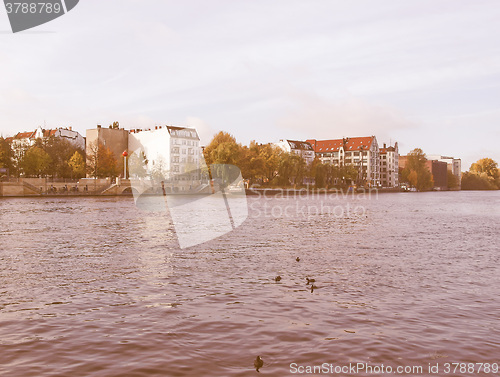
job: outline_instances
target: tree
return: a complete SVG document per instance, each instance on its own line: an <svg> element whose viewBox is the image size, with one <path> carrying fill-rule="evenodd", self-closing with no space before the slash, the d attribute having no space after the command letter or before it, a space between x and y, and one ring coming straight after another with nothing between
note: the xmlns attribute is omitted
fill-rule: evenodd
<svg viewBox="0 0 500 377"><path fill-rule="evenodd" d="M500 175L497 162L489 158L483 158L472 164L468 172L465 172L462 176L462 190L493 190L500 189Z"/></svg>
<svg viewBox="0 0 500 377"><path fill-rule="evenodd" d="M420 148L416 148L408 154L408 156L405 168L401 171L401 181L408 183L419 191L424 191L432 189L434 185L432 175L426 165L427 160L424 152Z"/></svg>
<svg viewBox="0 0 500 377"><path fill-rule="evenodd" d="M447 176L448 188L449 190L453 190L458 188L458 182L457 178L454 173L450 170L447 171Z"/></svg>
<svg viewBox="0 0 500 377"><path fill-rule="evenodd" d="M22 170L26 176L33 176L40 177L48 174L49 168L52 161L51 157L41 148L35 145L28 150L23 157L20 165Z"/></svg>
<svg viewBox="0 0 500 377"><path fill-rule="evenodd" d="M466 172L462 174L462 181L461 190L496 190L499 188L491 177L488 177L486 173L479 174L471 172Z"/></svg>
<svg viewBox="0 0 500 377"><path fill-rule="evenodd" d="M90 176L95 178L112 177L116 177L119 173L118 174L117 162L111 150L100 142L92 143L89 145L87 157L87 171Z"/></svg>
<svg viewBox="0 0 500 377"><path fill-rule="evenodd" d="M498 164L493 159L489 158L483 158L472 164L469 170L472 173L480 174L482 173L486 173L488 177L493 177L491 178L496 179L499 175Z"/></svg>
<svg viewBox="0 0 500 377"><path fill-rule="evenodd" d="M298 185L302 185L304 176L305 176L306 164L303 158L298 155L294 153L283 153L278 169L278 183L283 186L287 186L291 184Z"/></svg>
<svg viewBox="0 0 500 377"><path fill-rule="evenodd" d="M13 153L11 145L7 140L2 137L0 137L0 168L5 168L9 169L10 174L14 174L13 163Z"/></svg>
<svg viewBox="0 0 500 377"><path fill-rule="evenodd" d="M130 176L135 177L145 177L147 174L147 167L148 161L144 152L145 151L136 151L129 155L128 160L128 167Z"/></svg>
<svg viewBox="0 0 500 377"><path fill-rule="evenodd" d="M221 131L215 135L210 143L204 150L204 155L206 163L209 166L215 163L220 164L232 164L237 163L239 159L240 147L235 138L230 134L226 132Z"/></svg>
<svg viewBox="0 0 500 377"><path fill-rule="evenodd" d="M52 136L44 140L38 139L35 144L41 146L50 156L52 160L49 168L51 177L70 178L74 176L74 172L72 168L69 164L70 159L74 156L75 152L79 152L80 156L84 156L84 151L81 149L75 146L69 141L59 137L54 137Z"/></svg>
<svg viewBox="0 0 500 377"><path fill-rule="evenodd" d="M71 168L72 172L72 177L75 178L80 178L85 177L85 162L84 158L80 152L76 151L74 153L68 162L68 166Z"/></svg>

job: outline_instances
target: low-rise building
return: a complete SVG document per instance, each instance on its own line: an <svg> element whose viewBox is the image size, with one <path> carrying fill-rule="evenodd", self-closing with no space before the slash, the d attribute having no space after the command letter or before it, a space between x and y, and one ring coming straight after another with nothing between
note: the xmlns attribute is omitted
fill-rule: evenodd
<svg viewBox="0 0 500 377"><path fill-rule="evenodd" d="M283 139L274 144L279 147L286 152L296 154L303 158L305 162L309 165L313 162L315 157L315 153L312 145L308 142L292 140Z"/></svg>
<svg viewBox="0 0 500 377"><path fill-rule="evenodd" d="M312 146L316 155L323 163L327 163L339 167L351 165L359 169L359 181L371 187L376 187L380 186L380 158L377 140L375 136L367 137L355 137L339 139L325 140L319 140L311 139L307 140Z"/></svg>

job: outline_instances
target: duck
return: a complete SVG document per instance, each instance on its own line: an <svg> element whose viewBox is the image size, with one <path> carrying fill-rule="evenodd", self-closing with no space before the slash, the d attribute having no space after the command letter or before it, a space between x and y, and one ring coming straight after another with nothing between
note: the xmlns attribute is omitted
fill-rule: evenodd
<svg viewBox="0 0 500 377"><path fill-rule="evenodd" d="M315 289L319 288L313 284L311 286L311 293L313 293L314 289Z"/></svg>
<svg viewBox="0 0 500 377"><path fill-rule="evenodd" d="M300 262L300 258L298 256L296 259L297 262Z"/></svg>
<svg viewBox="0 0 500 377"><path fill-rule="evenodd" d="M260 356L257 356L254 362L254 367L255 367L257 372L259 372L259 369L263 367L264 363Z"/></svg>
<svg viewBox="0 0 500 377"><path fill-rule="evenodd" d="M281 276L277 275L279 276L276 276L274 280L277 282L279 282L281 280Z"/></svg>
<svg viewBox="0 0 500 377"><path fill-rule="evenodd" d="M314 283L316 280L314 279L310 279L306 277L307 283L308 284Z"/></svg>

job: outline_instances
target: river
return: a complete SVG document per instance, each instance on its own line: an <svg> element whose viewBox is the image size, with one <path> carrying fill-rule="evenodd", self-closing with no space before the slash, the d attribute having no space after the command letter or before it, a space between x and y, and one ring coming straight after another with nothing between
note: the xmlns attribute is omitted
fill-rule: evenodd
<svg viewBox="0 0 500 377"><path fill-rule="evenodd" d="M248 197L249 217L239 228L216 239L190 248L180 249L169 213L143 211L135 206L132 197L20 198L0 199L0 376L256 376L253 363L258 354L264 360L261 375L290 376L317 366L340 368L359 363L371 368L423 367L410 375L499 375L473 364L473 373L460 373L460 365L446 373L448 363L500 363L500 244L499 240L500 192L429 192L349 196ZM315 278L315 290L306 284L306 277ZM356 375L375 375L361 369Z"/></svg>

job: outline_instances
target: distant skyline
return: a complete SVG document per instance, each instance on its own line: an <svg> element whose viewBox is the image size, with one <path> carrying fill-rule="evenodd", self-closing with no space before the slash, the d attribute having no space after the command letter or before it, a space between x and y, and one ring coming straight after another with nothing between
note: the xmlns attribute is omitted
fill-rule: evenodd
<svg viewBox="0 0 500 377"><path fill-rule="evenodd" d="M0 135L9 136L45 125L50 128L71 126L84 135L86 129L119 121L123 128L148 128L165 124L197 127L204 143L218 130L230 131L240 143L275 142L281 139L322 139L375 135L380 144L398 141L402 155L419 146L429 155L451 155L462 159L462 170L468 170L471 163L482 157L491 157L500 163L500 109L498 105L500 94L500 9L498 1L345 1L217 1L111 0L104 2L87 0L63 17L29 31L12 34L5 9L0 12Z"/></svg>

